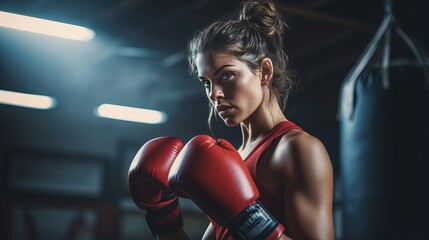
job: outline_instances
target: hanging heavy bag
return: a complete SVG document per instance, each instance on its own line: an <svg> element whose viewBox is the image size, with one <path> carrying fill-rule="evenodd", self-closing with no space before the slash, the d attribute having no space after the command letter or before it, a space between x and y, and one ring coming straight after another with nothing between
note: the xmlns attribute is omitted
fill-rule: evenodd
<svg viewBox="0 0 429 240"><path fill-rule="evenodd" d="M358 239L429 239L429 126L429 81L428 66L422 51L402 30L392 16L391 6L389 5L380 27L360 58L346 78L341 88L339 107L340 135L340 178L342 186L342 210L343 239L351 240ZM394 35L403 43L412 59L392 58L391 54L395 48Z"/></svg>

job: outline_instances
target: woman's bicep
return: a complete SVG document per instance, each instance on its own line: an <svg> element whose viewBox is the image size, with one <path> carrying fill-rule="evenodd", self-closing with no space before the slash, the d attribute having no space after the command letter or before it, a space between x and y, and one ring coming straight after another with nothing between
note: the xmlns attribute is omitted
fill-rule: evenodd
<svg viewBox="0 0 429 240"><path fill-rule="evenodd" d="M332 214L333 180L333 174L332 165L326 150L320 141L310 136L298 139L293 143L292 150L289 157L288 169L285 173L284 186L284 203L285 215L288 232L292 238L303 239L334 239L334 234Z"/></svg>

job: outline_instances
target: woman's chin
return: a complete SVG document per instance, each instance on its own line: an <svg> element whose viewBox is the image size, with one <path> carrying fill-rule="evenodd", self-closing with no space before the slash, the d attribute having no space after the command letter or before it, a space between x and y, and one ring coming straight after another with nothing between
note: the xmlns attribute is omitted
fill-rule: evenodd
<svg viewBox="0 0 429 240"><path fill-rule="evenodd" d="M240 123L231 118L224 118L223 120L226 125L226 126L230 127L234 127L238 125Z"/></svg>

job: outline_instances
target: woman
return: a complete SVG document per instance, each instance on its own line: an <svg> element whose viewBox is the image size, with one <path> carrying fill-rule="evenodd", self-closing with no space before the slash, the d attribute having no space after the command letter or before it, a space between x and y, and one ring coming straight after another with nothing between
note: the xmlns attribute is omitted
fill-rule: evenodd
<svg viewBox="0 0 429 240"><path fill-rule="evenodd" d="M211 116L215 111L222 118L226 125L232 127L240 125L242 134L242 144L238 151L248 166L261 194L261 201L285 228L285 234L282 239L334 239L332 212L333 178L332 166L328 155L323 145L319 140L303 131L299 127L287 120L283 112L292 84L290 73L287 68L288 60L283 48L283 34L284 22L272 1L245 1L238 19L215 22L191 39L189 60L191 68L198 76L212 105ZM203 239L215 239L226 238L225 229L212 221L205 233ZM261 149L261 140L270 142ZM267 138L267 134L272 134L271 139ZM254 147L259 147L257 152Z"/></svg>
<svg viewBox="0 0 429 240"><path fill-rule="evenodd" d="M329 157L322 143L286 118L283 112L293 82L287 69L288 59L283 49L283 33L284 23L272 1L245 1L238 18L215 22L194 36L189 45L189 59L191 70L196 73L204 88L212 106L210 117L214 114L218 114L228 127L240 125L242 134L242 144L238 150L248 169L259 191L259 201L285 229L280 239L334 239L334 233L332 213L333 171ZM169 215L168 219L174 219L172 226L180 226L177 231L159 235L159 239L188 239L181 225L181 217L176 203L173 208L175 213ZM210 218L211 222L202 239L232 239L227 228L216 223ZM156 206L147 204L140 208L147 209L161 208L178 198L169 198L159 200L160 190L157 194ZM161 217L153 217L156 223L162 225ZM139 198L133 197L137 204ZM166 231L159 229L159 234ZM172 164L170 159L168 165Z"/></svg>

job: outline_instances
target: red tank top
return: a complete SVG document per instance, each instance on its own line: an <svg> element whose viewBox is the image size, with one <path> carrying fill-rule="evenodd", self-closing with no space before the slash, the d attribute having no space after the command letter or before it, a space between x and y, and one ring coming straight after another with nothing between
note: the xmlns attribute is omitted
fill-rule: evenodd
<svg viewBox="0 0 429 240"><path fill-rule="evenodd" d="M269 131L261 140L244 160L247 167L259 191L260 196L259 200L263 205L281 224L285 225L284 218L283 204L282 200L273 195L264 189L260 183L256 173L256 167L259 159L262 154L270 145L273 141L284 135L291 130L295 129L302 130L299 126L290 121L283 121L278 124ZM234 240L229 234L227 228L216 223L209 218L214 229L215 235L217 240Z"/></svg>

